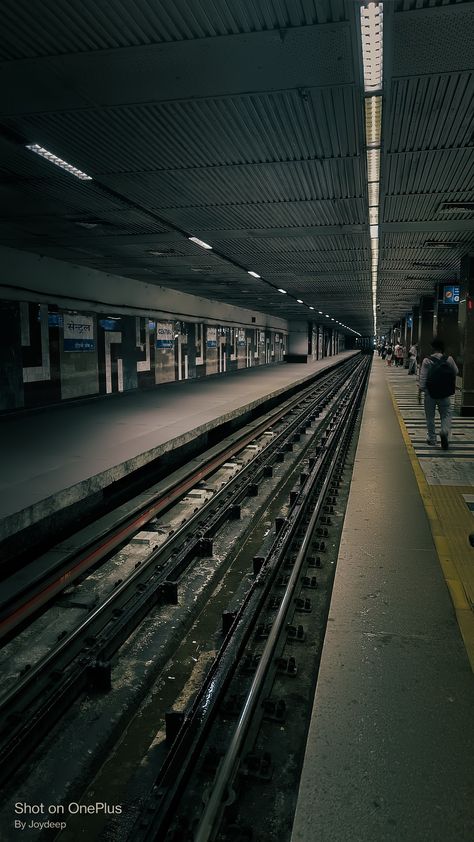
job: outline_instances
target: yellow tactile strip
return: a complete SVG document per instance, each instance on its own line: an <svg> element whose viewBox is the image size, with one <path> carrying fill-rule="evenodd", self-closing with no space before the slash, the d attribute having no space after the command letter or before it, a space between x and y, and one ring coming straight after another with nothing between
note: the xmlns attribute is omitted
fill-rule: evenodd
<svg viewBox="0 0 474 842"><path fill-rule="evenodd" d="M472 494L472 487L429 485L421 468L400 411L392 388L387 384L391 395L392 401L429 521L440 563L452 600L463 639L471 665L474 672L474 549L469 548L468 539L470 532L474 532L474 519L463 498L462 494Z"/></svg>

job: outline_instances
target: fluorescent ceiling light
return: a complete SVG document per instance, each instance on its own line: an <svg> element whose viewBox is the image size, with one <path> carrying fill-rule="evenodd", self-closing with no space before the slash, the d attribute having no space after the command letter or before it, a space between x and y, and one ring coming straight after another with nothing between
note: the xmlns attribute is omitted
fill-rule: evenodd
<svg viewBox="0 0 474 842"><path fill-rule="evenodd" d="M287 294L287 291L281 288L278 288L278 291L283 294Z"/></svg>
<svg viewBox="0 0 474 842"><path fill-rule="evenodd" d="M327 318L330 318L328 314L325 314L326 319Z"/></svg>
<svg viewBox="0 0 474 842"><path fill-rule="evenodd" d="M381 140L381 126L382 100L382 96L373 96L365 99L365 117L366 143L367 147L379 147Z"/></svg>
<svg viewBox="0 0 474 842"><path fill-rule="evenodd" d="M368 182L379 182L380 162L380 149L367 149Z"/></svg>
<svg viewBox="0 0 474 842"><path fill-rule="evenodd" d="M379 181L375 181L368 184L368 189L369 207L374 207L379 205Z"/></svg>
<svg viewBox="0 0 474 842"><path fill-rule="evenodd" d="M188 239L201 247L205 249L212 250L212 246L206 243L198 238L194 236L189 236Z"/></svg>
<svg viewBox="0 0 474 842"><path fill-rule="evenodd" d="M378 225L376 224L370 224L369 228L370 230L370 236L371 240L378 239Z"/></svg>
<svg viewBox="0 0 474 842"><path fill-rule="evenodd" d="M260 275L253 271L248 271L248 274L257 279L261 277Z"/></svg>
<svg viewBox="0 0 474 842"><path fill-rule="evenodd" d="M377 225L378 223L379 211L378 207L369 207L369 221L370 225Z"/></svg>
<svg viewBox="0 0 474 842"><path fill-rule="evenodd" d="M92 177L50 152L46 149L37 144L27 144L26 148L44 158L69 173L82 180L92 180Z"/></svg>
<svg viewBox="0 0 474 842"><path fill-rule="evenodd" d="M305 303L300 299L297 299L297 302L301 304Z"/></svg>
<svg viewBox="0 0 474 842"><path fill-rule="evenodd" d="M315 308L313 306L309 305L309 309L314 310Z"/></svg>
<svg viewBox="0 0 474 842"><path fill-rule="evenodd" d="M383 2L370 2L365 6L361 6L361 30L364 76L364 88L365 92L379 91L382 87L383 65Z"/></svg>
<svg viewBox="0 0 474 842"><path fill-rule="evenodd" d="M322 311L318 311L319 314L323 314Z"/></svg>

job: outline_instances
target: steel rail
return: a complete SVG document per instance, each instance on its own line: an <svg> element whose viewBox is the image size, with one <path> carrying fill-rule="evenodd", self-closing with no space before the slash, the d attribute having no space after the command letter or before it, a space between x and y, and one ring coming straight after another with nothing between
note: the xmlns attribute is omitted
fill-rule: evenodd
<svg viewBox="0 0 474 842"><path fill-rule="evenodd" d="M243 484L245 480L245 474L255 470L257 462L262 461L267 458L267 451L278 450L284 440L293 434L295 428L301 424L301 418L294 418L291 423L266 445L256 458L252 461L222 489L216 492L203 508L195 514L163 544L151 553L149 557L123 582L90 613L85 620L60 642L30 670L26 673L22 680L16 684L14 689L0 696L0 712L5 703L9 701L12 696L24 692L28 684L34 681L66 651L74 641L84 636L94 624L94 621L120 600L120 597L133 587L135 583L143 579L147 569L157 562L161 557L171 554L175 546L181 542L192 526L205 518L207 510L219 503L219 498L229 494L230 489L233 484ZM157 586L166 580L173 577L174 570L167 569L160 581L155 582ZM302 416L313 410L309 407L305 407ZM249 440L254 441L255 434ZM319 402L320 396L314 402Z"/></svg>
<svg viewBox="0 0 474 842"><path fill-rule="evenodd" d="M261 695L263 684L273 660L276 647L287 619L304 562L326 492L335 468L335 462L330 470L326 474L300 548L296 556L295 562L281 603L267 639L229 747L219 767L214 785L206 805L194 838L194 842L208 842L214 830L216 822L220 814L225 793L240 761L244 741ZM337 428L342 427L350 415L356 410L349 403ZM308 494L315 479L309 477L302 491L303 496ZM336 443L335 458L343 448L345 441L344 437ZM354 402L358 399L364 384L359 384ZM336 430L330 435L336 440Z"/></svg>
<svg viewBox="0 0 474 842"><path fill-rule="evenodd" d="M287 551L305 513L309 500L300 493L293 507L286 525L276 537L261 573L256 578L250 591L246 596L215 660L164 762L156 781L159 804L154 798L149 810L150 819L144 827L141 821L135 826L133 840L148 840L163 839L167 827L175 813L179 798L203 745L221 697L231 678L227 675L233 673L255 624L255 617L263 608L273 581L278 573L280 561ZM332 453L326 447L321 453L316 450L317 457L310 473L311 481L317 486L320 471L326 470ZM341 431L339 423L328 440L332 444ZM348 394L353 391L351 384L346 382L344 397L346 403ZM360 375L361 365L354 371L354 380ZM365 386L366 377L360 381Z"/></svg>
<svg viewBox="0 0 474 842"><path fill-rule="evenodd" d="M61 560L59 570L57 566L49 567L36 584L38 590L24 600L25 586L5 603L5 593L8 587L7 583L16 577L12 577L3 584L3 603L0 608L0 640L9 634L30 616L35 613L91 567L107 556L153 518L167 510L200 481L205 479L246 446L271 425L282 419L297 401L292 398L287 400L283 406L267 414L264 419L249 431L245 428L241 433L234 433L232 439L238 438L230 445L216 446L219 452L197 469L193 467L190 474L167 487L158 499L150 504L149 502L137 513L125 516L122 520L97 541L88 542L80 551L75 550L67 555L66 560ZM332 374L340 375L346 366L350 367L358 357L350 359L315 382L322 390ZM300 402L314 390L314 383L296 396Z"/></svg>
<svg viewBox="0 0 474 842"><path fill-rule="evenodd" d="M132 590L134 583L144 576L146 570L164 550L162 546L104 601L87 619L31 670L26 673L20 681L2 700L1 708L3 712L17 700L27 696L32 687L36 689L48 669L57 671L61 656L67 656L59 668L63 672L69 663L75 659L81 650L73 652L75 643L80 644L82 638L94 631L94 623L98 617L105 614L107 608L113 610L112 606L128 591ZM81 664L65 675L59 685L49 682L49 695L45 702L45 709L50 713L52 703L51 698L54 694L59 698L69 697L75 681L79 691L85 684L84 675L91 665L93 659L98 657L96 649L87 653ZM266 450L273 445L275 451L280 445L280 440L292 436L294 429L300 425L302 416L309 414L315 409L306 406L303 413L297 417L276 437L269 444L247 468L254 468L255 460L263 462L266 457ZM24 740L29 729L28 722L23 721L19 728L13 728L13 734L9 744L11 748L7 755L18 753L19 741ZM126 615L122 624L129 633L120 641L119 632L113 631L114 646L108 642L109 649L117 648L130 632L131 622ZM324 395L318 395L312 403L313 407L325 398L329 400L340 387L341 377L337 381ZM142 603L138 604L141 595L136 595L138 608L133 610L139 621L147 611L138 611ZM170 572L167 568L165 574L153 583L156 592ZM38 725L39 715L36 711L32 716L32 721ZM175 543L183 537L176 532L173 538ZM144 595L141 600L148 604L149 595ZM110 621L110 610L104 621L105 625ZM5 761L5 744L0 753ZM215 505L219 491L210 502ZM101 643L99 648L104 651L107 643ZM222 494L228 494L228 485L222 490ZM233 479L241 482L242 473ZM185 525L189 530L192 520ZM9 763L4 763L5 772ZM341 376L348 373L340 371Z"/></svg>

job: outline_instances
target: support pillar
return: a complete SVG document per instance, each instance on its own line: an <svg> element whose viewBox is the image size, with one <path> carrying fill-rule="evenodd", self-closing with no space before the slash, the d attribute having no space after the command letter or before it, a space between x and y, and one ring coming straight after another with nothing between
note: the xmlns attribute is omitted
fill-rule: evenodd
<svg viewBox="0 0 474 842"><path fill-rule="evenodd" d="M284 358L286 362L297 363L307 363L308 359L308 345L309 327L307 321L289 321L288 347L288 351Z"/></svg>
<svg viewBox="0 0 474 842"><path fill-rule="evenodd" d="M460 284L460 298L458 310L458 326L460 343L459 356L457 360L459 371L457 382L456 403L462 416L474 416L474 254L466 254L461 261Z"/></svg>
<svg viewBox="0 0 474 842"><path fill-rule="evenodd" d="M419 333L418 337L419 355L420 364L424 357L429 356L431 352L431 348L430 344L434 334L434 327L433 323L434 315L434 307L435 301L434 296L423 296L420 298L419 313Z"/></svg>
<svg viewBox="0 0 474 842"><path fill-rule="evenodd" d="M411 340L411 344L419 342L419 307L415 305L412 309L412 327Z"/></svg>

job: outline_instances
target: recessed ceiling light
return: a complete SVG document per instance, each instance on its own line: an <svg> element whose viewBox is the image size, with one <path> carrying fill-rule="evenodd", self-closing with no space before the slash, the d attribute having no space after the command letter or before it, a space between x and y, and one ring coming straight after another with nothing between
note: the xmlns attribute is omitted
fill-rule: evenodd
<svg viewBox="0 0 474 842"><path fill-rule="evenodd" d="M51 152L37 144L26 144L26 148L38 155L78 178L82 180L92 180L92 177L88 175L74 166L68 163Z"/></svg>
<svg viewBox="0 0 474 842"><path fill-rule="evenodd" d="M303 304L303 301L301 299L297 299L297 302L301 304Z"/></svg>
<svg viewBox="0 0 474 842"><path fill-rule="evenodd" d="M278 291L283 294L287 294L287 291L281 288L278 288Z"/></svg>
<svg viewBox="0 0 474 842"><path fill-rule="evenodd" d="M248 271L248 274L257 279L261 277L260 275L253 271Z"/></svg>
<svg viewBox="0 0 474 842"><path fill-rule="evenodd" d="M37 143L27 143L26 148L53 164L72 175L74 175L82 181L92 181L92 176L88 175L72 165L50 152L42 146Z"/></svg>
<svg viewBox="0 0 474 842"><path fill-rule="evenodd" d="M315 308L313 306L309 305L309 309L314 310Z"/></svg>
<svg viewBox="0 0 474 842"><path fill-rule="evenodd" d="M205 249L212 250L212 246L208 244L196 237L192 236L191 235L188 239L201 247Z"/></svg>

